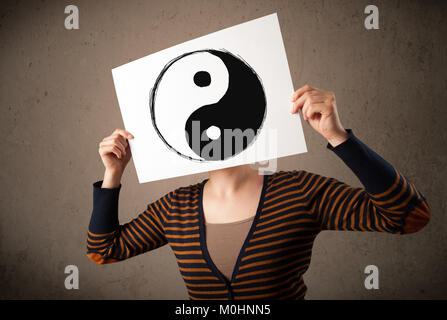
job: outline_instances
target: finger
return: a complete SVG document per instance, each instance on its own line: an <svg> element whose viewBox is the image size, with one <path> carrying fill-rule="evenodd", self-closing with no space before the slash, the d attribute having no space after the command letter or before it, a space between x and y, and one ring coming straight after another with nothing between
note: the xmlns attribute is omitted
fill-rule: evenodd
<svg viewBox="0 0 447 320"><path fill-rule="evenodd" d="M119 139L123 137L121 136L119 137L118 137L114 140L112 140L116 146L118 146L120 150L123 154L124 155L126 155L126 148L127 142L123 141L122 141Z"/></svg>
<svg viewBox="0 0 447 320"><path fill-rule="evenodd" d="M323 115L325 112L327 108L327 105L324 103L311 103L307 106L306 111L306 115L307 119L312 119L317 115Z"/></svg>
<svg viewBox="0 0 447 320"><path fill-rule="evenodd" d="M115 139L113 140L102 141L99 145L100 147L115 146L122 152L123 152L127 149L119 142L116 142Z"/></svg>
<svg viewBox="0 0 447 320"><path fill-rule="evenodd" d="M303 105L301 110L302 114L304 120L306 121L308 120L307 115L307 110L309 106L309 104L305 102Z"/></svg>
<svg viewBox="0 0 447 320"><path fill-rule="evenodd" d="M311 117L311 113L309 113L310 110L312 105L320 103L324 103L322 102L324 101L321 96L316 96L318 97L309 97L304 103L302 109L303 118L307 121L307 120L312 119Z"/></svg>
<svg viewBox="0 0 447 320"><path fill-rule="evenodd" d="M292 109L292 113L296 113L299 109L302 109L306 101L315 102L324 102L324 98L319 91L307 91L296 100L293 105Z"/></svg>
<svg viewBox="0 0 447 320"><path fill-rule="evenodd" d="M310 99L311 94L309 93L312 91L306 91L308 92L304 92L293 104L292 111L292 113L295 113L304 106L304 104L309 97Z"/></svg>
<svg viewBox="0 0 447 320"><path fill-rule="evenodd" d="M103 141L107 141L116 139L120 139L118 140L125 145L127 144L127 139L123 137L123 136L118 133L115 133L103 139Z"/></svg>
<svg viewBox="0 0 447 320"><path fill-rule="evenodd" d="M316 89L311 86L307 84L305 85L294 92L291 99L291 102L293 102L298 98L304 93L311 90Z"/></svg>
<svg viewBox="0 0 447 320"><path fill-rule="evenodd" d="M106 155L112 153L116 155L117 157L117 158L121 159L121 151L116 146L112 145L108 145L106 146L102 146L100 149L100 154L102 155Z"/></svg>
<svg viewBox="0 0 447 320"><path fill-rule="evenodd" d="M116 144L124 151L125 151L128 144L127 140L122 136L118 134L114 134L114 135L108 137L103 140L103 142L111 142Z"/></svg>
<svg viewBox="0 0 447 320"><path fill-rule="evenodd" d="M116 147L120 152L120 153L125 155L126 154L125 147L119 142L117 142L113 140L109 140L107 141L101 142L100 146L105 147Z"/></svg>
<svg viewBox="0 0 447 320"><path fill-rule="evenodd" d="M115 129L114 133L117 133L123 136L124 138L128 139L132 139L135 137L127 131L123 129L118 128L116 129Z"/></svg>

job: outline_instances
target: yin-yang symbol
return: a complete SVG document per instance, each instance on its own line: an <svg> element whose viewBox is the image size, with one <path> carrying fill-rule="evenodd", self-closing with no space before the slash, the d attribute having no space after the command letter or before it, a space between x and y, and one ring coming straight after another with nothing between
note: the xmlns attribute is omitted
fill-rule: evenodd
<svg viewBox="0 0 447 320"><path fill-rule="evenodd" d="M240 57L233 54L226 50L205 49L186 53L173 59L162 69L150 93L150 108L152 123L158 135L168 148L185 158L195 161L214 161L225 160L242 152L254 142L263 124L266 113L266 98L262 83L256 72Z"/></svg>

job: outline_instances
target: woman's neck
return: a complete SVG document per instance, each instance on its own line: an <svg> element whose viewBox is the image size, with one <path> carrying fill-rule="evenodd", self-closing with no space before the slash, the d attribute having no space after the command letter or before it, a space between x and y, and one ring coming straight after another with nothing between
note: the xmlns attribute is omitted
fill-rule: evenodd
<svg viewBox="0 0 447 320"><path fill-rule="evenodd" d="M209 191L210 191L215 195L221 197L227 197L231 196L237 192L241 189L249 185L261 183L263 178L256 169L252 169L249 164L211 171L209 173L209 180L206 184Z"/></svg>

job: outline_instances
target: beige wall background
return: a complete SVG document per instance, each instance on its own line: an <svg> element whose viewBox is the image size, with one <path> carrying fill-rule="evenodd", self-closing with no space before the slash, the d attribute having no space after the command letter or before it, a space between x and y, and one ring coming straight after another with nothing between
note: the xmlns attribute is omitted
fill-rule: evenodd
<svg viewBox="0 0 447 320"><path fill-rule="evenodd" d="M309 289L307 299L372 299L447 298L446 157L447 46L445 42L447 6L440 1L373 1L380 11L380 31L364 29L364 9L371 1L223 1L43 1L2 1L0 7L0 104L1 108L0 207L0 297L10 299L187 299L187 293L171 248L166 246L123 262L102 266L94 264L85 256L86 234L92 207L92 183L103 178L104 169L97 151L99 141L123 124L112 81L111 68L179 43L274 12L278 14L295 88L307 83L335 92L343 124L412 180L426 197L432 210L431 222L419 233L403 236L375 233L325 231L315 241L311 266L305 277ZM148 204L176 187L201 181L207 174L188 176L139 185L134 166L131 161L123 177L120 201L120 222L126 222L145 209ZM342 162L326 148L326 142L305 123L304 127L309 153L280 159L278 169L303 169L333 177L360 187L358 180ZM64 28L64 7L69 4L76 4L80 11L80 29L69 31ZM370 264L378 265L380 272L380 289L369 291L364 288L364 267ZM71 264L78 265L80 273L80 290L66 290L64 268Z"/></svg>

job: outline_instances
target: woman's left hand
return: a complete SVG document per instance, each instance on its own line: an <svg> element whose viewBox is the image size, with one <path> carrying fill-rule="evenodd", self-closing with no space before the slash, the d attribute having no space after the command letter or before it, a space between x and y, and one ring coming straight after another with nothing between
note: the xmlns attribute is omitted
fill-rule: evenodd
<svg viewBox="0 0 447 320"><path fill-rule="evenodd" d="M330 144L334 147L347 140L348 134L341 124L337 110L335 96L333 92L316 88L309 85L305 85L297 90L292 97L293 106L291 112L293 114L297 113L301 108L303 117L311 126L314 129L327 139Z"/></svg>

